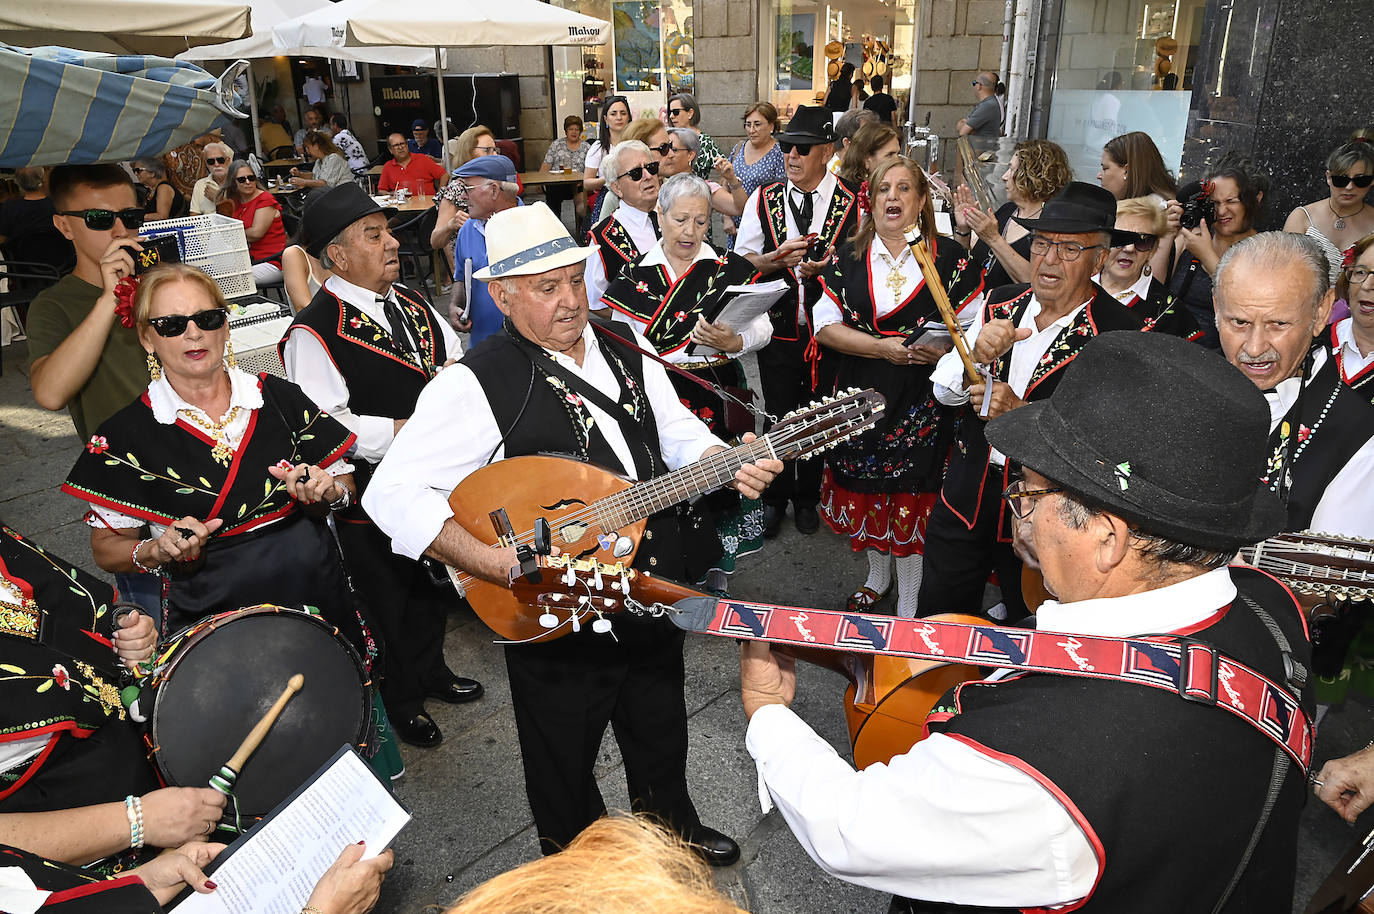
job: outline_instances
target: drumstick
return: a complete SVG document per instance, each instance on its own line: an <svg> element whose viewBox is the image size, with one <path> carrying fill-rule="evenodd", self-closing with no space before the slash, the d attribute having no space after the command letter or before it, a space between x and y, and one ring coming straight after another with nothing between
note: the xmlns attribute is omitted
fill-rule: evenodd
<svg viewBox="0 0 1374 914"><path fill-rule="evenodd" d="M904 236L922 272L926 286L933 296L944 323L952 338L953 344L963 363L968 381L971 386L981 383L982 379L972 358L958 318L927 248L915 225L905 229Z"/></svg>
<svg viewBox="0 0 1374 914"><path fill-rule="evenodd" d="M222 767L219 773L211 777L209 786L228 795L238 774L248 759L257 749L275 723L289 701L304 686L304 675L297 673L291 677L284 691L274 704L252 729L228 762Z"/></svg>

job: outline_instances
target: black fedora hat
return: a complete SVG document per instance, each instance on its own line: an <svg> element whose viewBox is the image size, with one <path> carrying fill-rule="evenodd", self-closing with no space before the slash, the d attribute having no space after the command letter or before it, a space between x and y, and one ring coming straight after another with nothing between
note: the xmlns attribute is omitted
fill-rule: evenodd
<svg viewBox="0 0 1374 914"><path fill-rule="evenodd" d="M835 139L832 114L827 108L804 106L797 107L790 120L785 131L775 134L777 140L792 143L807 143L812 144L833 143Z"/></svg>
<svg viewBox="0 0 1374 914"><path fill-rule="evenodd" d="M1036 219L1014 217L1016 222L1030 230L1071 234L1104 231L1112 235L1112 244L1128 244L1139 238L1135 233L1119 232L1114 229L1116 214L1116 199L1109 191L1097 185L1074 181L1066 185L1060 192L1045 203Z"/></svg>
<svg viewBox="0 0 1374 914"><path fill-rule="evenodd" d="M1222 551L1261 541L1283 529L1287 514L1280 500L1260 483L1267 462L1270 415L1267 403L1254 384L1220 356L1177 337L1151 332L1113 331L1091 340L1081 351L1050 398L1018 408L987 423L987 440L1004 454L1152 534L1186 544Z"/></svg>
<svg viewBox="0 0 1374 914"><path fill-rule="evenodd" d="M302 215L300 228L298 232L299 243L313 256L318 258L328 243L344 229L353 223L373 213L381 213L389 218L397 212L393 207L382 208L360 187L353 183L345 183L313 195Z"/></svg>

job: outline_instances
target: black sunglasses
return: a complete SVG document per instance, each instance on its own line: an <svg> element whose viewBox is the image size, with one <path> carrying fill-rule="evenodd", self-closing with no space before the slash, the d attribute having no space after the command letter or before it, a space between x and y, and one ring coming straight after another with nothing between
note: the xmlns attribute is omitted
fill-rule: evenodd
<svg viewBox="0 0 1374 914"><path fill-rule="evenodd" d="M1127 246L1134 246L1137 251L1143 253L1147 253L1155 249L1158 242L1158 237L1152 234L1142 233L1137 233L1135 238L1128 242L1124 242L1112 246L1118 248L1123 248Z"/></svg>
<svg viewBox="0 0 1374 914"><path fill-rule="evenodd" d="M93 231L104 231L112 228L117 217L126 228L136 230L144 224L147 215L141 208L130 208L117 211L113 211L102 209L90 209L74 211L61 211L59 215L70 216L78 216L82 218L86 227Z"/></svg>
<svg viewBox="0 0 1374 914"><path fill-rule="evenodd" d="M665 156L674 151L671 142L667 142L665 143L647 147L652 151L656 152L661 156Z"/></svg>
<svg viewBox="0 0 1374 914"><path fill-rule="evenodd" d="M235 179L237 183L246 184L255 183L257 179L253 176L237 176Z"/></svg>
<svg viewBox="0 0 1374 914"><path fill-rule="evenodd" d="M161 337L170 338L181 336L187 329L188 323L192 321L203 331L213 331L224 327L227 321L227 312L219 307L200 311L191 315L169 315L149 319L148 322Z"/></svg>
<svg viewBox="0 0 1374 914"><path fill-rule="evenodd" d="M684 109L680 108L670 108L668 112L670 116L676 117L684 113Z"/></svg>
<svg viewBox="0 0 1374 914"><path fill-rule="evenodd" d="M207 165L221 165L226 163L230 160L224 157L215 157L206 159L205 161Z"/></svg>
<svg viewBox="0 0 1374 914"><path fill-rule="evenodd" d="M799 156L807 156L817 144L811 143L794 143L780 140L778 143L784 155L789 154L795 149Z"/></svg>
<svg viewBox="0 0 1374 914"><path fill-rule="evenodd" d="M1368 188L1374 181L1374 174L1363 174L1358 176L1340 175L1330 175L1330 183L1337 188L1344 188L1353 182L1357 188Z"/></svg>
<svg viewBox="0 0 1374 914"><path fill-rule="evenodd" d="M628 177L633 181L637 181L641 180L645 171L652 175L657 175L659 171L659 162L650 162L641 166L637 166L618 176L618 180Z"/></svg>

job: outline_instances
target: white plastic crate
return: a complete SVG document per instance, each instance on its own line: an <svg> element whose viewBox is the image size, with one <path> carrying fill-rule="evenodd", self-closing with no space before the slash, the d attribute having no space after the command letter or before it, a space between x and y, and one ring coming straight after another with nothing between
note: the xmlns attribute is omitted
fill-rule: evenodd
<svg viewBox="0 0 1374 914"><path fill-rule="evenodd" d="M227 299L257 292L257 288L252 276L252 267L243 223L234 218L217 213L146 222L140 234L145 237L173 234L177 237L182 261L203 270L215 280Z"/></svg>

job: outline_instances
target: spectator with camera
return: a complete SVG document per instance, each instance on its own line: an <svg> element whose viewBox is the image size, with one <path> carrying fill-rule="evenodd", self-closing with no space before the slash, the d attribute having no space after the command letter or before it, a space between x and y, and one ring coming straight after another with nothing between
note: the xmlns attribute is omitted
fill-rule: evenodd
<svg viewBox="0 0 1374 914"><path fill-rule="evenodd" d="M1180 230L1175 240L1175 267L1168 283L1170 293L1186 307L1204 333L1201 343L1212 350L1220 347L1213 307L1213 280L1220 258L1236 243L1255 234L1264 199L1269 189L1269 177L1254 166L1248 158L1228 153L1211 169L1202 182L1193 182L1181 187L1177 200L1169 203L1169 213L1179 217Z"/></svg>

